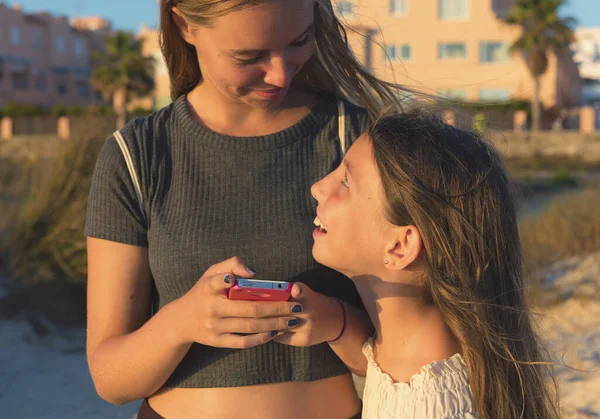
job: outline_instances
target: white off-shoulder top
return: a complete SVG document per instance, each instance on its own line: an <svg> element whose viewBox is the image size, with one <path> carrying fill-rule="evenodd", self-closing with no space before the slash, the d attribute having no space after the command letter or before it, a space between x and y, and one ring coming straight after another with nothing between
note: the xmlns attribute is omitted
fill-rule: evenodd
<svg viewBox="0 0 600 419"><path fill-rule="evenodd" d="M403 382L395 383L389 375L382 371L374 359L373 350L373 342L370 338L363 347L363 352L368 361L367 373L363 398L363 419L411 418L424 419L474 419L479 418L468 378L467 367L461 355L457 353L448 359L431 363L422 367L419 373L413 375L408 383Z"/></svg>

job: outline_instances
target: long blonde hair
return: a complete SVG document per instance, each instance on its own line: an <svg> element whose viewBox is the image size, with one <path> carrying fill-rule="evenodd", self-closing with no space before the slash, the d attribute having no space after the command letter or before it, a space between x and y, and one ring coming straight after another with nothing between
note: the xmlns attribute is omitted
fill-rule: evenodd
<svg viewBox="0 0 600 419"><path fill-rule="evenodd" d="M404 97L414 94L413 91L400 85L384 81L369 73L359 62L350 50L345 27L334 14L331 0L315 0L315 53L296 77L294 82L307 90L328 92L343 97L366 108L372 119L377 116L382 104L401 109ZM201 73L195 48L184 40L172 17L172 7L176 6L186 20L192 25L207 26L216 19L230 13L274 0L161 0L160 9L160 43L170 76L172 101L189 92L201 81Z"/></svg>
<svg viewBox="0 0 600 419"><path fill-rule="evenodd" d="M461 345L480 418L500 418L551 419L559 417L551 363L534 330L525 298L520 244L514 200L510 182L500 154L478 134L449 126L431 114L415 111L383 116L373 124L369 133L376 162L386 196L386 218L395 225L416 225L422 236L426 268L424 284L430 296Z"/></svg>

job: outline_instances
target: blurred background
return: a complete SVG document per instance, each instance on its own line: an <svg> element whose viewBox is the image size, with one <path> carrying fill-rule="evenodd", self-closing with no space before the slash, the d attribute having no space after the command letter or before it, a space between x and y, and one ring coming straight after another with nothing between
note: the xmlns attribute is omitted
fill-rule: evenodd
<svg viewBox="0 0 600 419"><path fill-rule="evenodd" d="M556 370L564 418L600 418L600 245L600 0L333 0L334 10L347 26L350 45L365 67L383 78L427 94L437 111L448 123L482 131L504 153L519 199L519 212L528 294L541 333L558 365ZM85 242L82 234L90 179L99 148L112 131L133 117L144 116L170 103L168 74L158 44L158 5L156 1L26 0L0 2L0 412L4 418L132 418L139 404L113 407L96 396L85 361Z"/></svg>

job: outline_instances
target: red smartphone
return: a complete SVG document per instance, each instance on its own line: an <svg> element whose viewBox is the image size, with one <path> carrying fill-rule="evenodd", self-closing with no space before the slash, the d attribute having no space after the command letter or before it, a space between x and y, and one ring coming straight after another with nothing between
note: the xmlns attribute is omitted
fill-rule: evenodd
<svg viewBox="0 0 600 419"><path fill-rule="evenodd" d="M243 278L237 278L235 285L228 290L228 298L232 300L268 301L286 301L290 299L291 295L292 283L284 281L259 280Z"/></svg>

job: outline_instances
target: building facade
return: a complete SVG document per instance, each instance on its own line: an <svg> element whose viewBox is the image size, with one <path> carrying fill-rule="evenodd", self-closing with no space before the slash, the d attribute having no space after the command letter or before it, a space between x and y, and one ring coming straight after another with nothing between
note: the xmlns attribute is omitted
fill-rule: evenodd
<svg viewBox="0 0 600 419"><path fill-rule="evenodd" d="M71 19L71 26L76 29L80 31L90 31L101 34L109 34L112 29L112 24L109 20L96 16L88 16L86 17L77 17Z"/></svg>
<svg viewBox="0 0 600 419"><path fill-rule="evenodd" d="M91 86L89 80L92 70L92 52L103 45L100 34L74 27L66 17L56 17L44 12L24 13L18 3L11 7L0 2L0 108L9 103L39 105L45 107L56 105L87 105L99 102L100 98Z"/></svg>
<svg viewBox="0 0 600 419"><path fill-rule="evenodd" d="M349 39L356 54L365 65L381 77L425 92L455 99L471 101L500 101L510 99L532 99L534 90L534 82L520 54L509 53L509 47L520 34L520 28L504 24L503 19L512 6L512 0L334 0L334 10L350 26ZM580 103L580 80L577 68L568 50L558 56L552 54L549 58L550 64L547 72L541 79L541 99L545 107L573 107Z"/></svg>
<svg viewBox="0 0 600 419"><path fill-rule="evenodd" d="M152 57L154 61L154 73L155 89L151 96L144 98L133 100L129 105L130 108L140 107L147 109L159 109L167 105L171 102L170 95L170 82L167 67L163 56L161 50L159 42L159 30L151 29L143 25L137 35L137 39L142 43L142 53L147 57Z"/></svg>
<svg viewBox="0 0 600 419"><path fill-rule="evenodd" d="M512 6L513 0L333 0L334 10L349 27L349 40L355 54L366 67L381 77L432 94L468 101L501 101L509 99L532 99L534 92L534 82L520 54L510 54L509 47L520 34L520 28L505 24L503 20ZM549 56L549 68L541 80L541 99L544 107L569 108L581 104L582 82L571 52L566 50L562 54ZM141 27L137 38L142 40L144 54L155 58L155 79L156 89L153 96L134 101L130 106L157 109L170 103L168 72L160 51L158 30Z"/></svg>
<svg viewBox="0 0 600 419"><path fill-rule="evenodd" d="M600 28L580 28L575 32L576 41L572 46L575 61L578 65L583 84L582 97L585 104L592 105L600 109Z"/></svg>

